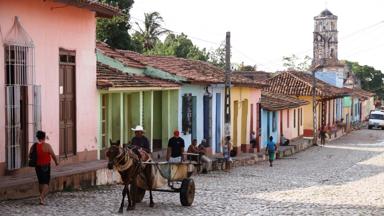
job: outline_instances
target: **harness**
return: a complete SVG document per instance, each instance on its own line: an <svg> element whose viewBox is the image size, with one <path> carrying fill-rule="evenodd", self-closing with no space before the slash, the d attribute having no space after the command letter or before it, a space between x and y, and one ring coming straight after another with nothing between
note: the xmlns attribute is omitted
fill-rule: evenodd
<svg viewBox="0 0 384 216"><path fill-rule="evenodd" d="M118 154L120 155L116 156L116 160L114 162L114 167L120 172L124 171L130 168L134 162L134 158L129 155L129 151L126 151L124 148L123 151ZM139 161L137 168L140 164L140 162ZM122 164L120 163L125 162Z"/></svg>

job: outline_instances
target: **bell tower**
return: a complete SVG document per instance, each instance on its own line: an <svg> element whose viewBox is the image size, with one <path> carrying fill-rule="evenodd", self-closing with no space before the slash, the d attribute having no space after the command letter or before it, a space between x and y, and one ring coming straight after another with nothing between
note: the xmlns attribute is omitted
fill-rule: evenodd
<svg viewBox="0 0 384 216"><path fill-rule="evenodd" d="M313 59L312 64L315 65L321 64L325 65L334 64L338 62L338 40L337 21L338 17L334 15L327 9L323 10L318 16L314 17L313 48Z"/></svg>

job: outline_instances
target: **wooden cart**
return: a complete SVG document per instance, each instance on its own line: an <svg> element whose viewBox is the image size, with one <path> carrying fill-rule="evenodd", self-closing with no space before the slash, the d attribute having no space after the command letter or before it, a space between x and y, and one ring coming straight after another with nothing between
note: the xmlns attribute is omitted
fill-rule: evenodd
<svg viewBox="0 0 384 216"><path fill-rule="evenodd" d="M180 201L183 206L191 206L194 200L195 192L195 184L192 178L190 178L193 172L194 168L194 162L182 162L178 163L166 162L142 162L145 164L153 167L161 176L165 180L161 183L159 183L151 190L154 191L164 192L179 193L180 195ZM139 184L138 188L131 190L136 192L136 202L141 202L144 197L145 193L145 189L141 188ZM165 188L166 184L168 188Z"/></svg>

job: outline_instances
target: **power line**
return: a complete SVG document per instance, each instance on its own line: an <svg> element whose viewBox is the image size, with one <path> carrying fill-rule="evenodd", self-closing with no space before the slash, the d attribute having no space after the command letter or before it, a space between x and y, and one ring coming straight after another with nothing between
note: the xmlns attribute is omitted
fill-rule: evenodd
<svg viewBox="0 0 384 216"><path fill-rule="evenodd" d="M244 52L237 48L233 46L231 46L235 52L239 54L249 60L253 62L253 64L264 66L268 66L270 64L274 63L281 62L281 58L279 58L263 61L265 63L257 63L258 61L248 55ZM384 23L384 20L381 21L376 23L360 29L355 31L340 38L340 40L344 40L352 37L366 31L375 27L382 27ZM222 46L223 42L217 43L219 42L212 41L198 37L192 35L186 34L189 38L206 43L214 45L218 47ZM175 34L185 34L182 32L178 32L166 27L160 27L160 29L168 31ZM357 52L346 56L350 56L358 54L358 53L368 51L372 49L373 49L377 48L375 47L367 49L361 50ZM309 53L312 49L313 48L311 48L304 50L297 53L300 57L300 55ZM143 22L144 22L144 20L131 16L131 18L137 21ZM138 24L137 22L135 23ZM381 46L383 45L378 45Z"/></svg>

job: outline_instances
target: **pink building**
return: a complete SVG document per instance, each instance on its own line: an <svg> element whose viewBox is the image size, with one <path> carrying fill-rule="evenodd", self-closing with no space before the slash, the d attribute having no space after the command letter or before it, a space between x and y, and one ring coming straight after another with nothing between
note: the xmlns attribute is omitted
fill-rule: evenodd
<svg viewBox="0 0 384 216"><path fill-rule="evenodd" d="M29 171L26 167L28 150L34 141L35 130L41 129L47 132L48 141L59 156L61 163L72 163L97 159L97 131L98 113L97 109L96 68L95 40L96 34L96 17L111 17L119 12L116 8L92 1L58 0L0 0L0 84L0 108L6 112L0 112L0 123L1 127L0 138L0 176L9 171Z"/></svg>
<svg viewBox="0 0 384 216"><path fill-rule="evenodd" d="M303 123L305 119L305 115L303 115L303 107L309 104L309 102L297 98L297 97L275 93L272 93L267 91L263 91L261 97L261 107L263 110L261 115L263 128L261 135L262 135L262 142L265 146L269 138L269 136L273 136L276 142L282 144L281 139L282 135L287 139L292 141L299 138L303 136L304 130ZM274 119L273 116L277 116Z"/></svg>

